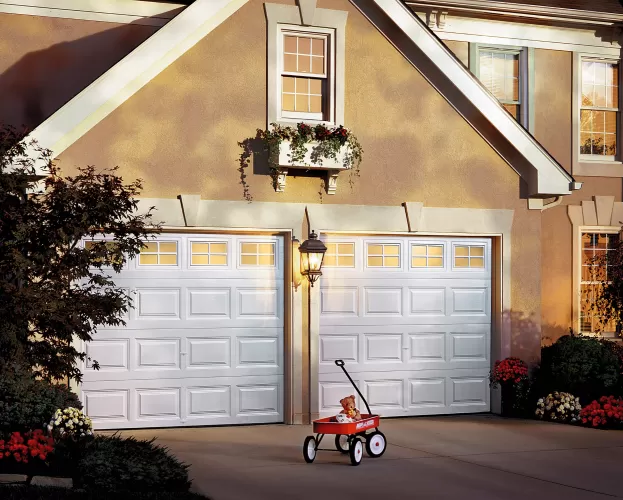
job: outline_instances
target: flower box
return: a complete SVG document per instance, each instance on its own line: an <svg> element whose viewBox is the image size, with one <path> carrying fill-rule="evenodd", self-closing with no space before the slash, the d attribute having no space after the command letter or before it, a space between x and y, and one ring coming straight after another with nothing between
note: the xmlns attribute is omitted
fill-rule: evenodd
<svg viewBox="0 0 623 500"><path fill-rule="evenodd" d="M312 158L314 148L318 143L313 141L306 145L307 151L303 161L292 161L291 157L290 146L291 142L283 140L279 146L279 166L289 168L324 170L344 170L348 169L344 165L344 159L347 147L345 144L337 154L335 158L321 158L315 161Z"/></svg>
<svg viewBox="0 0 623 500"><path fill-rule="evenodd" d="M283 192L285 189L286 179L289 169L296 169L326 171L327 175L326 188L327 194L331 195L335 194L337 187L337 178L340 171L350 169L344 165L344 160L348 146L344 145L337 154L335 158L322 157L316 160L312 158L314 152L314 148L318 143L313 141L306 145L307 151L302 161L293 161L291 157L290 142L283 140L279 146L279 153L278 162L279 166L276 179L276 192Z"/></svg>

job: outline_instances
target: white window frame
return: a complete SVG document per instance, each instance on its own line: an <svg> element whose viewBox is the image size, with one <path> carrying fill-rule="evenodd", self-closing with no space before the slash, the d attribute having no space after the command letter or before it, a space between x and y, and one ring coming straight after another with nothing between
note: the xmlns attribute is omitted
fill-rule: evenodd
<svg viewBox="0 0 623 500"><path fill-rule="evenodd" d="M273 240L251 239L240 239L238 242L238 269L278 269L279 249L278 241ZM259 245L263 244L272 245L273 249L273 264L269 265L259 264L259 257L272 254L262 253L259 252ZM242 248L244 244L254 244L258 245L258 253L256 254L243 253ZM242 263L242 259L243 255L257 255L258 259L258 264L256 265Z"/></svg>
<svg viewBox="0 0 623 500"><path fill-rule="evenodd" d="M469 241L461 242L463 241L452 241L451 256L451 269L458 272L477 273L488 272L489 270L487 266L488 258L489 257L487 253L490 246L483 242ZM483 249L483 253L482 257L478 256L471 256L471 250L468 251L468 256L457 256L460 258L468 258L468 266L464 267L456 266L455 259L457 258L456 253L456 247L480 247ZM483 263L483 267L471 267L471 260L475 258L482 258Z"/></svg>
<svg viewBox="0 0 623 500"><path fill-rule="evenodd" d="M304 22L302 15L303 9L296 6L266 3L265 8L268 24L267 44L268 48L267 69L267 126L274 122L286 126L302 122L312 125L323 124L330 127L344 124L345 47L345 32L348 13L344 11L315 8L315 2L303 2L314 7L306 9L306 15L310 17ZM283 39L284 33L300 34L302 36L318 36L327 37L325 65L327 65L327 81L324 99L323 116L314 113L282 112ZM313 78L313 74L301 73L300 77Z"/></svg>
<svg viewBox="0 0 623 500"><path fill-rule="evenodd" d="M183 251L182 248L181 240L177 238L165 238L163 239L149 240L145 242L149 244L156 243L158 246L158 250L154 253L152 252L144 254L140 253L136 256L136 262L137 268L149 269L160 268L176 269L181 268ZM160 255L175 255L171 252L160 253L160 243L176 243L176 264L160 264ZM142 264L140 261L140 255L158 255L158 264Z"/></svg>
<svg viewBox="0 0 623 500"><path fill-rule="evenodd" d="M326 263L326 255L334 255L329 253L325 254L325 262L323 262L323 268L330 269L354 269L357 264L357 247L354 241L333 240L329 241L323 241L328 248L328 245L336 245L336 258L337 265L330 265ZM337 249L341 245L352 245L352 254L340 254ZM340 256L345 257L353 257L353 265L340 265L339 262Z"/></svg>
<svg viewBox="0 0 623 500"><path fill-rule="evenodd" d="M334 89L335 71L332 64L335 59L334 37L332 31L320 28L302 29L299 27L291 27L284 25L279 25L279 32L278 49L281 56L279 62L279 77L277 83L277 90L279 97L279 121L291 121L298 122L302 121L328 124L333 121L330 119L325 120L325 116L330 110L334 108L333 103L335 99L335 93L331 91ZM295 72L286 72L284 68L284 40L285 36L296 36L321 39L325 41L324 68L324 75L322 76L316 74ZM319 113L288 111L282 109L282 99L283 95L282 80L282 76L287 76L314 79L321 79L325 80L323 102L322 107L323 111Z"/></svg>
<svg viewBox="0 0 623 500"><path fill-rule="evenodd" d="M366 270L402 271L404 266L404 246L403 241L379 240L365 240L363 248L364 266L365 271ZM380 246L384 249L382 254L372 254L373 257L382 257L382 266L370 266L368 260L370 255L368 247L372 245ZM388 257L398 257L398 266L385 266L385 260ZM385 254L385 246L398 246L398 254Z"/></svg>
<svg viewBox="0 0 623 500"><path fill-rule="evenodd" d="M573 283L574 287L573 322L575 326L574 330L579 333L582 332L581 315L582 309L582 286L583 282L582 277L583 250L582 241L582 235L587 233L600 234L620 234L621 228L614 226L574 226L575 230L575 247L577 250L574 254L574 278ZM594 332L583 332L585 334L594 334Z"/></svg>
<svg viewBox="0 0 623 500"><path fill-rule="evenodd" d="M447 245L442 241L432 241L409 241L409 259L408 266L411 271L420 272L442 272L447 270ZM441 247L442 251L441 256L434 256L428 255L428 247ZM423 246L427 247L427 252L426 256L414 255L414 249L417 246ZM433 267L428 266L428 260L430 257L442 259L442 265ZM426 258L427 264L426 266L413 266L413 259L418 257Z"/></svg>
<svg viewBox="0 0 623 500"><path fill-rule="evenodd" d="M188 239L188 260L189 268L204 269L227 269L231 268L231 241L224 239L201 239L199 238L195 239ZM226 264L193 264L192 259L194 255L224 255L226 258ZM224 244L226 247L226 253L193 253L193 244L207 244L210 251L212 244Z"/></svg>
<svg viewBox="0 0 623 500"><path fill-rule="evenodd" d="M587 53L573 52L573 80L572 103L572 174L583 176L623 177L623 167L621 147L623 135L621 130L623 125L621 107L622 90L621 85L621 71L622 67L620 58L603 56ZM608 63L615 63L619 65L619 102L617 122L617 156L593 155L580 155L581 143L580 136L580 117L582 106L582 64L583 60L589 60Z"/></svg>
<svg viewBox="0 0 623 500"><path fill-rule="evenodd" d="M500 104L519 104L520 108L519 116L517 121L527 130L533 134L535 130L534 103L535 71L534 70L534 48L526 47L508 46L493 44L487 44L469 43L469 70L480 80L480 52L493 52L519 55L519 102L504 102L496 98Z"/></svg>

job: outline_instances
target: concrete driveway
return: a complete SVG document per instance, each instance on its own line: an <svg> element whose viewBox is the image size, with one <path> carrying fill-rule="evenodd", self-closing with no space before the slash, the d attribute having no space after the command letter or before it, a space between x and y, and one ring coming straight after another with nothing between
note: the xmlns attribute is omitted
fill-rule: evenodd
<svg viewBox="0 0 623 500"><path fill-rule="evenodd" d="M157 437L159 443L166 445L182 460L192 465L193 489L215 500L336 499L362 500L427 499L590 499L623 498L623 432L603 431L531 421L501 419L493 415L384 419L380 428L388 439L387 453L379 459L371 459L366 454L360 466L352 467L347 457L331 451L320 451L314 464L305 464L302 454L302 444L312 427L276 425L262 426L126 431L140 438ZM328 436L322 448L333 448L333 436Z"/></svg>

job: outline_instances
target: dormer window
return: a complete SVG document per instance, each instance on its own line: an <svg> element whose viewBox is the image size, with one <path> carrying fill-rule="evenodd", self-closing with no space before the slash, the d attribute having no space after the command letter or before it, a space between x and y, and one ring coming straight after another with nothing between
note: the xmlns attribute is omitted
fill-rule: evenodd
<svg viewBox="0 0 623 500"><path fill-rule="evenodd" d="M348 13L344 11L316 8L316 1L301 0L298 6L266 3L265 7L268 24L267 42L268 50L268 89L267 124L276 123L287 125L303 122L313 125L322 123L328 126L344 125L345 28Z"/></svg>

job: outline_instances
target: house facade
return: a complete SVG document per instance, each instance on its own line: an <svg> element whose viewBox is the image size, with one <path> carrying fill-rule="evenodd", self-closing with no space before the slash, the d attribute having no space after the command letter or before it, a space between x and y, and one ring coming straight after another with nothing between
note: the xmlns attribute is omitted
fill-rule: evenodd
<svg viewBox="0 0 623 500"><path fill-rule="evenodd" d="M75 0L31 0L0 5L0 120L32 129L30 136L52 151L58 165L69 175L79 166L118 167L125 180L142 178L145 186L140 206L153 207L165 230L116 279L136 297L124 329L100 329L86 349L102 369L85 366L80 395L97 428L123 428L279 422L300 423L339 412L339 400L353 391L334 360L342 359L374 410L387 417L496 411L498 401L487 380L493 361L511 355L536 362L542 345L569 331L594 332L596 319L582 312L582 294L591 293L587 258L607 251L615 242L623 220L619 66L623 8L617 0L532 1L458 0L197 0L188 4L127 0L109 0L94 10ZM302 123L348 128L364 149L359 173L325 165L309 169L289 165L286 150L277 170L271 169L256 130ZM301 274L298 247L314 229L327 246L322 277L312 288Z"/></svg>

